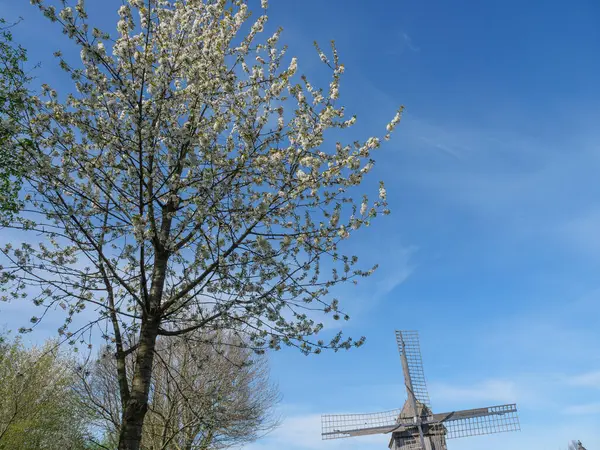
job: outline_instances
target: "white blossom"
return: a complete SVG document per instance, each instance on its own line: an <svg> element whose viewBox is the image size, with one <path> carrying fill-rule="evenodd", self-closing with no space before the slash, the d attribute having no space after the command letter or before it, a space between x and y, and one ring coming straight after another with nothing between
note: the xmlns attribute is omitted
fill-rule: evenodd
<svg viewBox="0 0 600 450"><path fill-rule="evenodd" d="M297 70L297 58L295 57L293 57L290 63L290 65L288 71L292 74L294 74Z"/></svg>
<svg viewBox="0 0 600 450"><path fill-rule="evenodd" d="M69 21L73 19L73 11L71 7L65 7L64 10L63 8L59 14L60 18L66 21Z"/></svg>
<svg viewBox="0 0 600 450"><path fill-rule="evenodd" d="M374 137L372 137L367 140L366 145L368 148L373 149L377 148L380 146L380 142L378 138Z"/></svg>
<svg viewBox="0 0 600 450"><path fill-rule="evenodd" d="M84 15L85 13L85 7L84 0L77 0L77 3L75 8L78 14L80 15Z"/></svg>
<svg viewBox="0 0 600 450"><path fill-rule="evenodd" d="M343 225L339 227L338 234L342 239L345 239L349 237L350 235L345 226Z"/></svg>
<svg viewBox="0 0 600 450"><path fill-rule="evenodd" d="M371 170L373 166L372 162L368 162L361 170L361 173L367 173Z"/></svg>
<svg viewBox="0 0 600 450"><path fill-rule="evenodd" d="M356 122L356 117L354 116L344 122L344 127L349 127L355 124Z"/></svg>
<svg viewBox="0 0 600 450"><path fill-rule="evenodd" d="M389 140L390 136L390 133L394 131L399 122L400 122L403 110L402 106L397 112L393 119L386 125L387 134L384 136L385 140Z"/></svg>
<svg viewBox="0 0 600 450"><path fill-rule="evenodd" d="M301 181L305 181L308 177L308 176L302 169L298 169L296 173L296 177Z"/></svg>
<svg viewBox="0 0 600 450"><path fill-rule="evenodd" d="M361 215L365 215L366 211L367 211L368 205L366 201L366 200L361 203L360 213Z"/></svg>

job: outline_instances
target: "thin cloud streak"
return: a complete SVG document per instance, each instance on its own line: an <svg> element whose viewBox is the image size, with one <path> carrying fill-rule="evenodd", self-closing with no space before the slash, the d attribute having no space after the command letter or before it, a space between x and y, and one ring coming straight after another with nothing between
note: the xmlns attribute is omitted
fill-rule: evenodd
<svg viewBox="0 0 600 450"><path fill-rule="evenodd" d="M572 405L565 408L564 413L568 415L600 415L600 402L596 403L593 403L577 405Z"/></svg>
<svg viewBox="0 0 600 450"><path fill-rule="evenodd" d="M568 381L569 385L580 387L585 387L597 389L600 389L600 370L598 371L589 372L571 377Z"/></svg>

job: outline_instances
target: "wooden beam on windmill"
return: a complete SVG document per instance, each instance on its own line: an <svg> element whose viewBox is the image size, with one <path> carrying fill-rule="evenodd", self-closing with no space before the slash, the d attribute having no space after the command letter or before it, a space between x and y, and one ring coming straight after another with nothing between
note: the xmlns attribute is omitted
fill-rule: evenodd
<svg viewBox="0 0 600 450"><path fill-rule="evenodd" d="M402 364L407 398L402 408L383 412L364 414L322 415L322 439L332 439L377 434L391 434L388 447L392 450L447 450L447 439L520 430L516 404L510 404L433 414L426 385L417 331L395 331Z"/></svg>

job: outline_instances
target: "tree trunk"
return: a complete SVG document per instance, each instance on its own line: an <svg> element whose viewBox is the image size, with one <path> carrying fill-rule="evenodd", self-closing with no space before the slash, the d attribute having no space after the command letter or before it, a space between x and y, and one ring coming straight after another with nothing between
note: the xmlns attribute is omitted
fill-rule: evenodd
<svg viewBox="0 0 600 450"><path fill-rule="evenodd" d="M148 409L148 404L149 392L152 376L152 371L155 347L159 326L159 320L155 318L150 318L146 317L142 322L141 327L139 345L136 357L136 365L131 388L129 398L123 411L118 450L139 450L142 437L142 429L145 416Z"/></svg>

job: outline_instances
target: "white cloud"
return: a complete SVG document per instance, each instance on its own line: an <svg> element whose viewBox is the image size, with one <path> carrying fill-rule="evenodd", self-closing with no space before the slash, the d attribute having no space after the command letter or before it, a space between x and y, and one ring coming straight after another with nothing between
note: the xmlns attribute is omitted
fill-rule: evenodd
<svg viewBox="0 0 600 450"><path fill-rule="evenodd" d="M362 269L368 269L378 264L377 270L369 277L356 279L357 284L350 282L333 287L330 292L330 297L340 299L340 308L352 318L349 322L333 320L330 315L315 314L315 318L324 324L326 330L336 330L355 326L388 294L408 279L417 269L413 259L418 247L405 245L393 237L387 238L384 243L380 240L372 241L361 240L358 236L349 252L359 255L359 261L358 266Z"/></svg>
<svg viewBox="0 0 600 450"><path fill-rule="evenodd" d="M508 361L526 361L527 365L536 372L540 370L566 373L568 369L582 371L588 369L576 369L583 364L594 364L594 368L600 364L600 359L597 355L598 335L593 322L599 308L597 290L594 295L581 297L562 297L560 303L550 298L542 308L534 309L527 313L519 312L511 316L499 316L496 320L481 325L472 332L478 333L480 348L494 352L497 358L502 358Z"/></svg>
<svg viewBox="0 0 600 450"><path fill-rule="evenodd" d="M402 36L403 46L414 52L416 52L420 51L420 48L414 44L412 38L405 32L404 32L400 35Z"/></svg>
<svg viewBox="0 0 600 450"><path fill-rule="evenodd" d="M461 386L444 383L431 383L430 388L432 395L436 402L445 403L457 403L465 402L477 404L489 402L494 403L511 403L517 401L519 396L517 386L515 382L510 380L494 379L490 379L470 385L461 385Z"/></svg>
<svg viewBox="0 0 600 450"><path fill-rule="evenodd" d="M306 414L304 415L297 415L286 418L278 429L263 439L244 448L248 450L278 450L282 449L291 450L330 450L345 449L378 450L388 443L389 436L379 435L323 441L321 438L321 416L317 414Z"/></svg>
<svg viewBox="0 0 600 450"><path fill-rule="evenodd" d="M455 148L449 145L444 142L434 141L427 137L421 135L420 140L427 146L429 146L439 150L457 159L462 159L460 149Z"/></svg>
<svg viewBox="0 0 600 450"><path fill-rule="evenodd" d="M399 247L393 251L393 258L387 259L384 265L378 269L374 275L375 279L375 292L371 292L371 295L378 297L385 295L404 282L413 272L415 268L412 262L412 257L417 250L417 247Z"/></svg>
<svg viewBox="0 0 600 450"><path fill-rule="evenodd" d="M600 210L591 209L569 219L564 223L560 224L557 230L558 233L567 238L569 242L573 244L574 248L585 253L598 254L600 250L600 240L598 234L598 230L600 226Z"/></svg>
<svg viewBox="0 0 600 450"><path fill-rule="evenodd" d="M503 450L512 449L519 450L523 449L534 450L566 450L570 441L579 438L588 449L598 448L600 444L600 436L593 425L593 421L582 422L578 421L566 422L563 417L560 423L553 422L534 426L523 424L520 432L502 433L485 436L476 436L449 441L448 446L449 450Z"/></svg>
<svg viewBox="0 0 600 450"><path fill-rule="evenodd" d="M600 371L593 371L570 377L568 383L574 386L583 387L587 387L596 388L600 389Z"/></svg>
<svg viewBox="0 0 600 450"><path fill-rule="evenodd" d="M390 38L393 39L393 46L385 52L388 54L398 56L403 54L407 50L411 52L419 52L420 48L416 45L411 37L408 33L404 32L400 32Z"/></svg>
<svg viewBox="0 0 600 450"><path fill-rule="evenodd" d="M574 405L569 406L564 409L564 413L570 415L596 415L600 414L600 402L596 403L590 403L586 404Z"/></svg>
<svg viewBox="0 0 600 450"><path fill-rule="evenodd" d="M595 167L600 163L597 148L598 134L588 136L565 129L563 140L559 143L550 136L521 134L509 130L516 129L511 120L486 129L447 123L437 123L413 117L408 112L403 119L402 136L406 147L413 150L407 154L411 159L410 169L399 174L403 181L432 195L436 200L467 209L471 213L490 222L490 229L500 229L502 233L534 241L543 241L564 246L567 250L600 253L600 240L596 231L600 225L600 213L594 200L597 196ZM390 164L389 171L398 170L396 166ZM432 152L438 152L441 157L435 158Z"/></svg>

